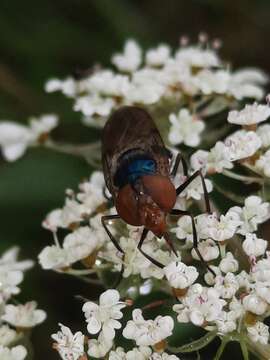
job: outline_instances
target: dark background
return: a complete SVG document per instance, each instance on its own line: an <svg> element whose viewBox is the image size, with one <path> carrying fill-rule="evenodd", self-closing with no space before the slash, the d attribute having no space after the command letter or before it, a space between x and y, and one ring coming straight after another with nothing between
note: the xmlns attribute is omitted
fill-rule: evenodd
<svg viewBox="0 0 270 360"><path fill-rule="evenodd" d="M100 132L84 128L79 122L80 116L72 111L71 102L59 94L46 94L43 89L45 81L52 76L64 77L72 73L77 69L85 69L97 63L109 65L111 54L121 49L125 40L130 37L136 38L143 48L152 47L163 41L177 47L179 36L187 33L195 42L200 31L205 31L213 38L219 37L223 41L224 45L221 51L224 58L232 61L235 67L246 66L258 66L270 73L270 55L269 48L270 26L270 0L207 0L191 0L187 1L175 0L144 0L139 1L123 0L0 0L0 119L26 122L29 116L53 112L58 113L63 124L53 134L59 139L67 139L74 142L86 142L98 137ZM20 244L23 256L34 259L44 246L51 243L51 235L41 228L40 223L47 212L63 204L65 188L70 187L76 189L78 182L89 175L92 170L84 161L38 148L28 151L26 156L14 163L6 163L0 159L0 251L4 250L14 244ZM42 360L59 358L50 348L51 342L49 335L57 329L57 322L62 322L76 330L82 329L84 325L80 304L73 296L80 293L90 298L96 298L101 289L91 287L71 278L48 271L42 271L37 264L35 270L27 274L22 293L19 297L20 301L36 299L41 307L48 312L48 321L34 330L33 339L35 350L35 359Z"/></svg>

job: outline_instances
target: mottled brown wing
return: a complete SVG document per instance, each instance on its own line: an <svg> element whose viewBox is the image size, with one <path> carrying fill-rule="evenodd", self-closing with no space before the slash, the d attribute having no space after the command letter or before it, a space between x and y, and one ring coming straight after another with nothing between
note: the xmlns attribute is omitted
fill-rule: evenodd
<svg viewBox="0 0 270 360"><path fill-rule="evenodd" d="M140 149L151 155L155 160L157 164L157 172L167 177L169 173L169 156L159 132L154 122L149 114L144 109L130 106L126 106L115 111L106 124L103 130L102 141L102 157L103 167L106 185L113 196L116 197L119 190L114 186L113 181L114 176L118 168L118 160L124 152L134 149Z"/></svg>

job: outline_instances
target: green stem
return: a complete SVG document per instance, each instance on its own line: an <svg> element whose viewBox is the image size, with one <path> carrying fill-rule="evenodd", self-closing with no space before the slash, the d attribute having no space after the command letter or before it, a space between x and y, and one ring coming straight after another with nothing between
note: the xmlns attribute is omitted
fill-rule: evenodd
<svg viewBox="0 0 270 360"><path fill-rule="evenodd" d="M223 189L218 185L215 183L213 183L214 187L216 190L227 198L239 204L243 205L245 200L245 198L244 196L240 196L233 193L227 190Z"/></svg>
<svg viewBox="0 0 270 360"><path fill-rule="evenodd" d="M81 144L73 145L75 144L58 143L52 140L53 139L48 139L44 145L47 148L66 154L83 157L88 163L97 168L100 162L101 145L100 141L95 142L88 144Z"/></svg>
<svg viewBox="0 0 270 360"><path fill-rule="evenodd" d="M226 243L222 244L220 244L220 254L222 259L225 258L226 254Z"/></svg>
<svg viewBox="0 0 270 360"><path fill-rule="evenodd" d="M244 360L249 360L249 353L246 345L243 339L240 339L240 344L243 357Z"/></svg>
<svg viewBox="0 0 270 360"><path fill-rule="evenodd" d="M248 350L256 356L258 360L269 360L270 358L270 345L268 344L266 345L251 341L248 337L245 339Z"/></svg>
<svg viewBox="0 0 270 360"><path fill-rule="evenodd" d="M188 353L192 352L197 351L205 347L211 342L214 340L217 334L217 332L215 331L211 331L213 332L205 333L207 334L197 340L179 347L176 347L168 346L169 351L170 351L173 353Z"/></svg>
<svg viewBox="0 0 270 360"><path fill-rule="evenodd" d="M230 178L241 181L248 183L252 183L253 182L263 184L264 180L262 178L256 177L247 176L235 173L229 170L225 169L223 169L222 174Z"/></svg>
<svg viewBox="0 0 270 360"><path fill-rule="evenodd" d="M215 360L219 360L221 357L228 342L228 340L224 338L223 338L221 342L221 344L218 350L214 359Z"/></svg>

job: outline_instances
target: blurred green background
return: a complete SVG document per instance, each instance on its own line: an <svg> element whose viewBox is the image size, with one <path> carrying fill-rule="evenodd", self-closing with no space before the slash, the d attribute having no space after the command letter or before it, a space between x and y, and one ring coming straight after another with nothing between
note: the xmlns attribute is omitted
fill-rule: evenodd
<svg viewBox="0 0 270 360"><path fill-rule="evenodd" d="M59 94L46 94L43 89L45 81L52 76L64 77L79 69L85 69L97 63L109 65L111 54L121 49L125 40L130 37L136 38L144 48L152 47L163 41L176 47L180 35L187 34L196 41L199 31L206 31L212 38L219 37L225 43L221 51L224 58L232 61L235 66L258 66L270 73L270 54L269 47L270 25L270 0L191 0L187 1L175 0L91 0L0 0L0 119L26 122L29 116L53 112L59 114L62 124L54 133L55 137L76 142L85 142L98 138L101 134L96 130L86 129L79 123L80 115L72 111L71 102ZM35 149L27 152L26 156L11 165L0 159L0 251L19 243L23 256L34 259L43 247L51 242L51 235L40 227L40 223L49 210L62 205L66 188L76 188L79 181L90 174L92 170L83 160L41 149ZM89 298L96 298L101 289L95 288L68 277L47 271L42 271L37 264L35 270L27 274L19 301L36 299L40 307L48 312L48 321L34 330L33 337L36 359L58 359L57 355L51 348L50 334L56 330L58 322L62 322L75 330L82 329L83 319L80 303L73 296L80 293Z"/></svg>

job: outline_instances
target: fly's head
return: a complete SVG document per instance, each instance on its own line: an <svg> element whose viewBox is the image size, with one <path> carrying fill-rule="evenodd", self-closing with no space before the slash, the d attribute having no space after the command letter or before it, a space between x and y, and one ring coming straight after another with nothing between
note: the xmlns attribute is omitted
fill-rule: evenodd
<svg viewBox="0 0 270 360"><path fill-rule="evenodd" d="M166 230L166 216L173 207L176 201L176 190L170 179L166 177L158 175L144 175L132 186L128 184L121 188L116 199L116 208L121 218L129 224L137 226L145 226L145 228L153 232L157 237L162 237Z"/></svg>

